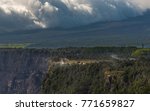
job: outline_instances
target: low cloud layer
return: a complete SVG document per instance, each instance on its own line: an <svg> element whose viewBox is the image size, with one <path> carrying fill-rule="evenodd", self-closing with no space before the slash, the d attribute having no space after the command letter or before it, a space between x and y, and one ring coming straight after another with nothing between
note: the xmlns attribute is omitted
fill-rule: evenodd
<svg viewBox="0 0 150 111"><path fill-rule="evenodd" d="M20 29L37 28L58 27L71 27L76 26L83 25L99 21L107 21L125 19L129 17L132 17L140 15L145 11L150 8L150 1L148 0L0 0L0 29L4 28L13 29Z"/></svg>

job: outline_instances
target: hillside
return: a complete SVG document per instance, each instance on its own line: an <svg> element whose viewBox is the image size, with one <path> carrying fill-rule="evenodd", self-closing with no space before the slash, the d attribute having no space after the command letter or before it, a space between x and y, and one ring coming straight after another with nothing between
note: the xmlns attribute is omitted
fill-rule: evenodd
<svg viewBox="0 0 150 111"><path fill-rule="evenodd" d="M138 49L136 50L131 50L133 51L130 56L126 56L118 57L122 54L123 54L120 50L120 54L115 55L111 55L111 57L107 57L102 59L91 60L78 60L78 62L73 62L68 60L64 60L64 62L60 62L60 65L56 64L49 67L49 70L43 82L41 91L43 92L41 93L56 94L108 94L149 94L150 92L150 68L149 70L150 64L150 53L149 49ZM137 55L137 52L143 52L141 53ZM106 52L102 54L105 56ZM127 55L127 52L123 53ZM116 50L118 50L117 47Z"/></svg>
<svg viewBox="0 0 150 111"><path fill-rule="evenodd" d="M8 93L15 94L17 93L22 94L26 93L30 94L37 93L150 93L149 84L150 79L149 74L150 70L149 69L150 64L149 62L150 56L149 49L141 49L134 47L101 47L85 48L71 48L49 49L24 49L20 48L0 49L0 93Z"/></svg>
<svg viewBox="0 0 150 111"><path fill-rule="evenodd" d="M78 64L53 67L50 68L45 80L44 81L42 89L42 93L55 94L107 94L144 94L149 94L150 92L150 71L149 66L150 68L150 63L145 60L139 60L135 62L131 61L105 62L92 63L84 64Z"/></svg>

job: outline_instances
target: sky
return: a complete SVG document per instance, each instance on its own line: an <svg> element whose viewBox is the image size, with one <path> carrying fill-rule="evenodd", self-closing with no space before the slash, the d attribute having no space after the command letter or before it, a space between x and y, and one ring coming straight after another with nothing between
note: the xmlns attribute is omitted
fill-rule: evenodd
<svg viewBox="0 0 150 111"><path fill-rule="evenodd" d="M42 28L46 28L51 27L49 28L62 27L72 27L77 26L84 25L100 21L107 21L120 20L125 19L129 17L133 17L141 15L147 10L150 8L150 0L0 0L0 30L7 29L23 29Z"/></svg>

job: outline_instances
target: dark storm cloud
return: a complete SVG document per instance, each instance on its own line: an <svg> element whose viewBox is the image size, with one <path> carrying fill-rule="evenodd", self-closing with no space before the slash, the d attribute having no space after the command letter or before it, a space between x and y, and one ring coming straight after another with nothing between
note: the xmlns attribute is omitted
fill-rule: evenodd
<svg viewBox="0 0 150 111"><path fill-rule="evenodd" d="M107 21L125 19L125 18L137 16L141 14L150 7L150 1L146 0L23 0L1 0L0 3L0 29L4 28L11 29L18 29L22 28L24 29L31 28L35 28L40 27L38 28L55 27L70 27L82 25L92 23L98 21Z"/></svg>

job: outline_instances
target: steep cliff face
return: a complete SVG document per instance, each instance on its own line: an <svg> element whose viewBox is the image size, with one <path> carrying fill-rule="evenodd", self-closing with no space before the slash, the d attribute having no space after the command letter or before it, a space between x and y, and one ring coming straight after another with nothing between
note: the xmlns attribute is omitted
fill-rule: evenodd
<svg viewBox="0 0 150 111"><path fill-rule="evenodd" d="M47 51L27 49L0 49L0 93L39 93L40 89L40 86L43 78L47 72L48 68L48 59L49 59Z"/></svg>

